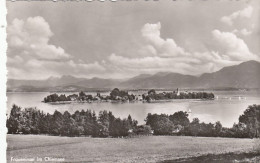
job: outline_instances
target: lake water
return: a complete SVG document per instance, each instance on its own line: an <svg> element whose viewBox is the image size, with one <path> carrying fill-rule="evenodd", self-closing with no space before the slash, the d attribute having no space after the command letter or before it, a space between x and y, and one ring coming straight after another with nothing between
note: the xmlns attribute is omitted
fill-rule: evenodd
<svg viewBox="0 0 260 163"><path fill-rule="evenodd" d="M43 98L50 94L49 92L26 92L22 93L14 92L7 92L7 113L8 115L13 104L20 106L23 108L28 107L36 107L41 110L47 113L52 113L56 110L63 112L67 110L72 113L78 110L85 110L89 109L94 110L97 115L99 111L104 110L108 110L112 112L116 117L126 118L130 114L132 118L137 120L140 125L145 123L144 119L145 119L148 113L154 113L161 114L159 113L172 114L178 111L188 111L190 108L192 113L189 115L189 119L191 120L196 117L201 121L208 123L210 122L215 123L216 121L220 121L224 127L231 127L235 122L237 123L239 117L249 105L256 104L260 104L260 92L254 91L212 91L218 98L218 99L206 101L198 100L176 100L172 102L156 103L145 103L141 102L129 103L79 103L56 105L47 104L42 102ZM73 93L64 93L68 95Z"/></svg>

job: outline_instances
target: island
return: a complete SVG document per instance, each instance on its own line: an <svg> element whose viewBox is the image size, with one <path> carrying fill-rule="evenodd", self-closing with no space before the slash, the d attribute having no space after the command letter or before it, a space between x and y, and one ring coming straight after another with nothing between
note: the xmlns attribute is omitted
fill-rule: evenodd
<svg viewBox="0 0 260 163"><path fill-rule="evenodd" d="M51 94L44 98L43 102L53 104L68 104L74 102L89 102L87 103L96 102L134 102L139 101L151 103L156 102L163 102L172 101L176 99L194 99L209 100L213 100L215 96L214 95L213 93L203 92L195 92L181 91L180 92L178 88L176 89L177 90L165 92L167 91L162 91L157 93L154 89L149 90L147 93L143 93L142 95L138 95L130 94L128 91L124 90L119 90L118 88L114 88L109 94L110 95L103 95L102 96L100 92L97 92L95 96L86 93L82 91L77 94L73 94L69 95L62 94L58 95L57 93Z"/></svg>
<svg viewBox="0 0 260 163"><path fill-rule="evenodd" d="M201 92L193 92L183 91L181 92L178 88L174 91L168 92L162 92L158 93L153 89L149 90L147 94L143 94L142 97L143 100L151 103L152 102L160 102L171 101L175 99L196 99L209 100L213 100L215 97L213 93Z"/></svg>

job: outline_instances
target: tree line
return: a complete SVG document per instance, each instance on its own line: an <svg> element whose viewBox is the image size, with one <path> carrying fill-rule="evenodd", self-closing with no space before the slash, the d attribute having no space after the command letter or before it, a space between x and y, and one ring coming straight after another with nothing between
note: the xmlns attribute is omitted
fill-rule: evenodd
<svg viewBox="0 0 260 163"><path fill-rule="evenodd" d="M48 96L44 98L44 101L45 103L50 102L67 101L71 101L71 99L68 95L68 97L64 94L59 95L55 93L54 94L48 95Z"/></svg>
<svg viewBox="0 0 260 163"><path fill-rule="evenodd" d="M234 124L231 128L222 127L222 125L219 121L215 123L207 123L201 122L198 118L194 118L190 123L187 112L179 111L171 115L161 114L153 114L149 113L145 119L146 123L145 125L138 125L137 121L132 119L131 115L123 119L115 117L112 112L104 111L100 111L98 116L94 111L88 110L76 111L71 115L67 110L63 113L56 110L53 114L45 113L35 108L27 108L23 109L15 105L14 104L6 123L9 134L42 134L68 136L78 136L109 137L116 137L138 135L148 135L152 134L157 135L179 135L192 136L215 137L223 137L246 138L260 137L259 130L260 132L260 105L250 105L239 118L239 122Z"/></svg>
<svg viewBox="0 0 260 163"><path fill-rule="evenodd" d="M219 121L215 123L206 123L202 122L197 118L195 118L190 122L188 118L188 114L185 112L177 112L172 115L160 114L161 115L155 114L151 114L149 113L146 119L146 125L150 125L152 130L154 130L154 135L179 135L192 136L215 137L224 137L243 138L247 138L260 137L260 105L250 105L239 118L239 122L234 124L231 128L222 127L222 125Z"/></svg>
<svg viewBox="0 0 260 163"><path fill-rule="evenodd" d="M81 135L97 137L106 137L113 136L111 137L126 136L136 134L144 134L146 135L151 133L151 129L150 126L142 125L137 126L138 122L132 119L130 115L124 119L117 118L110 112L104 111L100 111L98 117L94 111L88 110L76 111L71 115L67 110L63 114L56 110L53 114L45 113L41 111L36 108L27 108L23 109L15 105L13 105L8 119L6 124L8 129L8 134L46 134L50 135L73 136L81 136Z"/></svg>
<svg viewBox="0 0 260 163"><path fill-rule="evenodd" d="M48 96L44 98L43 102L47 103L50 102L72 101L94 101L101 100L106 101L110 100L115 101L120 101L124 102L129 101L134 101L139 100L137 96L128 93L128 91L122 90L117 89L119 88L114 88L110 93L109 95L102 95L98 92L95 97L90 94L86 94L82 91L77 94L73 94L67 96L64 94L59 95L55 93ZM183 99L214 99L214 95L213 93L201 92L178 92L180 91L164 92L158 93L153 89L152 89L147 92L148 93L142 94L142 100L148 102L159 100Z"/></svg>
<svg viewBox="0 0 260 163"><path fill-rule="evenodd" d="M150 89L152 90L149 90L147 95L143 94L142 97L142 98L148 102L150 102L156 100L162 100L179 99L214 99L214 95L213 93L201 92L177 92L179 91L167 92L157 93L154 89Z"/></svg>
<svg viewBox="0 0 260 163"><path fill-rule="evenodd" d="M63 94L59 95L55 93L47 96L47 97L44 98L43 102L47 103L50 102L70 101L93 101L102 100L106 101L110 100L117 101L132 101L137 100L135 96L133 94L129 94L128 91L120 90L118 88L114 88L110 93L109 95L103 95L103 96L99 93L96 94L96 96L92 96L91 94L86 94L86 93L82 91L77 94L74 94L66 96L67 95Z"/></svg>

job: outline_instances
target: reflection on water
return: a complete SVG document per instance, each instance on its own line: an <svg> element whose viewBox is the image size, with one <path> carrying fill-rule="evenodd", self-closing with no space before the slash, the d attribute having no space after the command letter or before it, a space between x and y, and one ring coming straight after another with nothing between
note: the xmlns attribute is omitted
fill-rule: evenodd
<svg viewBox="0 0 260 163"><path fill-rule="evenodd" d="M85 110L89 109L93 110L97 113L102 110L108 110L113 112L116 117L126 118L129 114L141 124L145 123L144 120L148 113L157 113L172 114L178 111L188 111L190 108L192 112L189 117L191 121L194 117L198 117L202 121L207 122L205 123L220 121L224 127L231 127L235 121L236 123L239 117L248 106L254 104L260 104L260 96L259 92L251 91L239 92L241 91L217 91L213 92L218 99L208 101L192 100L175 100L174 102L156 103L141 103L143 102L128 103L76 103L60 105L54 105L48 104L41 102L44 98L51 93L46 92L20 93L7 93L7 99L8 97L7 106L7 113L9 113L12 105L15 104L22 107L36 107L46 112L52 113L56 110L59 110L61 112L68 111L72 113L77 110ZM70 93L64 93L67 94L72 94Z"/></svg>

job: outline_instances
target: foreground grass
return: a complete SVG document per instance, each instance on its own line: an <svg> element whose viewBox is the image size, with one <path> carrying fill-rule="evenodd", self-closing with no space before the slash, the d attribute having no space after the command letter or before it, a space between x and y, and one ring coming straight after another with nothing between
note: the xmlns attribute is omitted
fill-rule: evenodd
<svg viewBox="0 0 260 163"><path fill-rule="evenodd" d="M9 163L11 157L19 158L46 157L65 158L66 162L125 162L155 162L167 160L172 160L196 157L209 154L240 153L254 151L258 143L258 139L244 139L222 138L191 137L165 136L153 136L134 138L100 138L78 137L70 138L72 137L43 136L45 135L7 135L7 141L8 145L7 152L7 159Z"/></svg>
<svg viewBox="0 0 260 163"><path fill-rule="evenodd" d="M259 163L260 161L260 153L258 152L251 152L247 153L230 153L220 154L214 155L216 154L210 154L194 157L183 158L172 160L167 160L160 162L163 163L192 163L196 162L203 163L229 163L233 162L248 163L248 162L253 163Z"/></svg>

